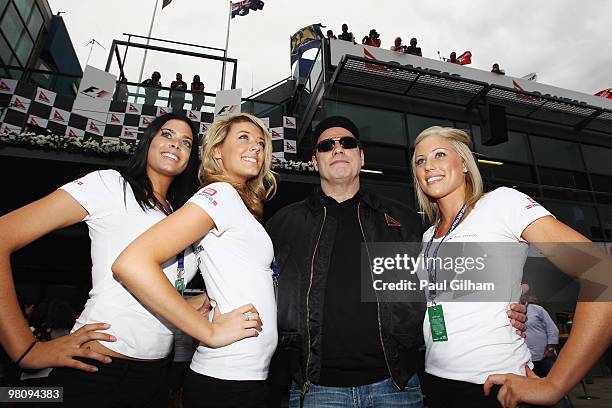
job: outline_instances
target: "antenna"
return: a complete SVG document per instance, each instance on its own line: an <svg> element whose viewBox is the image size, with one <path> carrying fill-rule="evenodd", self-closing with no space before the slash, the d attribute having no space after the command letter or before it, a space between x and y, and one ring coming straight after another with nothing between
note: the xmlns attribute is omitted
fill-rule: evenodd
<svg viewBox="0 0 612 408"><path fill-rule="evenodd" d="M85 44L85 46L90 46L90 49L86 63L87 66L89 61L94 45L97 45L105 50L105 47L103 46L97 41L93 38L90 41Z"/></svg>

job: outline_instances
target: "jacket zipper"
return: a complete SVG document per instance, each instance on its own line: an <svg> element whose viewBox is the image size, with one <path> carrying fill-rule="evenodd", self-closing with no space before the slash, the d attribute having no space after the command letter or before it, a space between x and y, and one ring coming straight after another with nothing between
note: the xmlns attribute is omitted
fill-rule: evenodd
<svg viewBox="0 0 612 408"><path fill-rule="evenodd" d="M308 377L308 371L310 363L311 351L310 323L310 319L309 317L310 313L309 308L309 297L312 286L314 271L314 261L318 247L324 225L326 218L326 206L323 207L324 212L320 230L314 250L312 255L311 262L311 269L309 285L307 293L306 302L306 319L308 339L308 351L306 365L305 370L304 383L301 390L301 400L300 405L302 405L306 393L309 391L310 381Z"/></svg>
<svg viewBox="0 0 612 408"><path fill-rule="evenodd" d="M397 383L394 378L389 364L385 347L382 335L382 329L380 313L380 304L378 300L378 296L376 293L377 305L377 313L379 333L379 337L381 344L386 364L392 381L398 390L402 389ZM363 238L366 251L368 257L369 265L371 265L371 259L368 247L367 242L363 228L360 215L360 203L358 203L357 212L358 220Z"/></svg>

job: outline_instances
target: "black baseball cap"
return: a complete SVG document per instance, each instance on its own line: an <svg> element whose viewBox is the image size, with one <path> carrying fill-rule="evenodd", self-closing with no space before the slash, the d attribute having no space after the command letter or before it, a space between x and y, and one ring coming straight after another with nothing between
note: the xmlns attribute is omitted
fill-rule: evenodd
<svg viewBox="0 0 612 408"><path fill-rule="evenodd" d="M357 139L359 139L359 130L355 124L349 119L343 116L330 116L319 123L316 127L312 134L313 146L316 145L321 134L326 130L330 128L337 127L343 128L347 130Z"/></svg>

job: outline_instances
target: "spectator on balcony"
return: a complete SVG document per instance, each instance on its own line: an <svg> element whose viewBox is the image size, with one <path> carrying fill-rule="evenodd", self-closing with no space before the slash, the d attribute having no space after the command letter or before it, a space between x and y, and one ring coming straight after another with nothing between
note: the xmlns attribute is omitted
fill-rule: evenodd
<svg viewBox="0 0 612 408"><path fill-rule="evenodd" d="M155 105L158 95L159 89L162 85L160 81L161 77L160 73L158 71L154 71L151 77L142 82L142 85L145 85L145 104L151 105Z"/></svg>
<svg viewBox="0 0 612 408"><path fill-rule="evenodd" d="M501 75L505 75L505 74L504 70L501 70L498 63L494 63L492 66L491 72L494 73Z"/></svg>
<svg viewBox="0 0 612 408"><path fill-rule="evenodd" d="M343 24L342 27L342 32L338 37L338 39L351 42L355 45L355 38L352 32L350 32L349 33L347 24Z"/></svg>
<svg viewBox="0 0 612 408"><path fill-rule="evenodd" d="M405 48L407 48L402 44L402 40L401 37L396 37L394 41L394 45L390 47L390 50L398 52L405 52Z"/></svg>
<svg viewBox="0 0 612 408"><path fill-rule="evenodd" d="M183 109L184 102L185 98L185 92L183 92L187 90L187 85L182 79L182 74L177 72L176 76L176 80L172 82L170 88L171 88L170 103L173 111L179 111Z"/></svg>
<svg viewBox="0 0 612 408"><path fill-rule="evenodd" d="M122 76L118 83L116 100L120 102L127 102L128 96L128 88L127 83L128 81L126 77Z"/></svg>
<svg viewBox="0 0 612 408"><path fill-rule="evenodd" d="M381 41L379 37L379 35L375 29L371 29L368 36L364 37L362 41L363 44L371 46L378 47L378 49L381 45Z"/></svg>
<svg viewBox="0 0 612 408"><path fill-rule="evenodd" d="M451 52L450 54L450 58L446 60L447 62L455 64L461 65L460 61L456 58L456 52Z"/></svg>
<svg viewBox="0 0 612 408"><path fill-rule="evenodd" d="M334 35L332 30L330 29L331 30L327 30L326 37L328 39L336 39L338 38Z"/></svg>
<svg viewBox="0 0 612 408"><path fill-rule="evenodd" d="M417 46L417 39L413 37L410 41L410 45L407 47L405 47L405 53L418 56L422 56L421 48Z"/></svg>
<svg viewBox="0 0 612 408"><path fill-rule="evenodd" d="M204 93L205 87L203 83L200 79L199 75L194 75L193 80L191 84L192 98L192 110L200 111L202 106L204 102L205 97Z"/></svg>

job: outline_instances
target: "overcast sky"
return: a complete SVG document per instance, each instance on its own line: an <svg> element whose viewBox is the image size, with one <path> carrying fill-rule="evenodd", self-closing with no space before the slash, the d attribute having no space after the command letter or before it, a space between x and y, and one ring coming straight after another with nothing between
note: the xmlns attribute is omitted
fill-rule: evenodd
<svg viewBox="0 0 612 408"><path fill-rule="evenodd" d="M520 77L531 72L538 72L538 82L591 94L612 86L612 31L609 26L612 15L612 0L521 0L503 1L477 0L428 0L322 1L265 0L265 9L232 20L228 56L238 59L237 85L246 96L290 75L289 56L289 37L300 28L315 23L321 23L338 34L342 23L346 22L358 41L373 27L380 33L383 48L389 48L398 34L407 43L411 37L416 37L425 57L438 59L438 51L445 57L452 51L459 53L469 49L473 54L471 67L488 70L495 61L509 75ZM96 1L48 0L53 12L64 11L63 17L83 68L90 49L85 44L93 37L107 49L94 46L89 64L104 69L112 39L126 40L122 33L147 35L156 0L112 0ZM152 36L160 38L221 48L225 46L229 2L224 0L175 0L162 11L160 1ZM221 65L216 62L149 52L143 80L155 69L161 72L163 85L168 87L177 72L182 72L184 80L189 83L194 74L200 74L208 92L219 90ZM126 59L126 75L131 82L137 82L143 53L131 48Z"/></svg>

